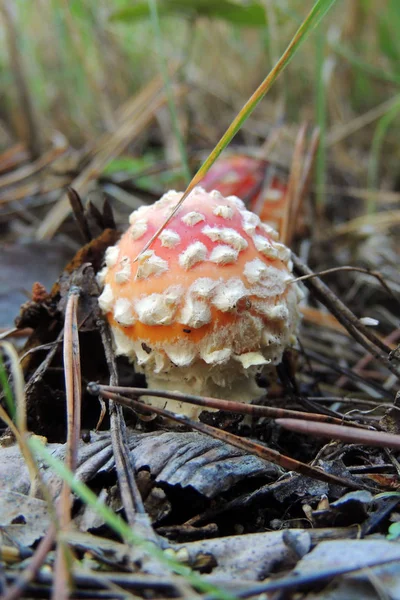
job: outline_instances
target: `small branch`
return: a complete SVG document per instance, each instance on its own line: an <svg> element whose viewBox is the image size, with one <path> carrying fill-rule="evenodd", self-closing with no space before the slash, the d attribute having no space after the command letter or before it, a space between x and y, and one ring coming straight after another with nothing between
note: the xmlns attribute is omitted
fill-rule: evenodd
<svg viewBox="0 0 400 600"><path fill-rule="evenodd" d="M304 123L298 132L295 144L290 171L283 218L280 234L281 241L290 248L294 231L294 225L297 221L301 199L300 195L301 193L302 163L302 159L305 149L305 139L307 127Z"/></svg>
<svg viewBox="0 0 400 600"><path fill-rule="evenodd" d="M352 368L352 372L354 372L357 374L366 367L373 357L368 353L363 356ZM397 328L384 338L384 342L387 344L393 344L397 342L400 338L400 328ZM346 376L342 376L336 383L336 387L342 387L346 384L347 380Z"/></svg>
<svg viewBox="0 0 400 600"><path fill-rule="evenodd" d="M109 407L111 426L111 437L121 497L128 522L131 527L140 527L144 529L143 533L154 541L156 541L156 535L147 519L147 514L135 479L134 466L131 459L126 434L126 427L121 406L111 401ZM101 317L99 311L97 322L99 327L105 353L106 360L110 374L110 386L118 384L118 375L111 338L110 330L105 320ZM138 516L140 519L140 525L138 521Z"/></svg>
<svg viewBox="0 0 400 600"><path fill-rule="evenodd" d="M8 590L3 596L1 600L17 600L21 597L29 583L33 580L46 559L48 553L51 549L54 543L56 531L54 525L50 525L50 528L40 542L27 567L23 571L17 580Z"/></svg>
<svg viewBox="0 0 400 600"><path fill-rule="evenodd" d="M379 566L388 565L399 561L399 556L392 558L377 558L361 562L357 565L351 565L347 567L342 566L324 570L316 571L310 574L300 575L296 573L276 580L254 585L246 590L237 592L235 597L242 599L263 595L292 590L299 591L303 589L312 588L315 584L329 581L341 575L372 568ZM206 595L203 600L213 600L212 595Z"/></svg>
<svg viewBox="0 0 400 600"><path fill-rule="evenodd" d="M70 470L75 471L77 463L77 457L81 426L81 369L79 339L77 319L77 312L79 297L82 291L76 285L70 288L66 309L65 317L63 350L65 381L65 385L67 404L67 447L68 451L66 465Z"/></svg>
<svg viewBox="0 0 400 600"><path fill-rule="evenodd" d="M332 313L343 326L347 329L354 339L378 360L382 362L388 370L395 374L398 379L400 379L400 371L395 365L391 363L388 356L391 351L390 347L385 344L365 326L360 321L348 307L317 277L306 280L305 284L315 295ZM296 271L304 275L314 275L310 268L302 263L296 255L292 252L292 258ZM377 349L381 349L380 353Z"/></svg>
<svg viewBox="0 0 400 600"><path fill-rule="evenodd" d="M66 399L67 411L67 443L66 466L72 471L76 471L81 425L81 371L79 337L77 319L77 312L79 297L82 290L76 286L72 286L69 291L65 315L63 351ZM69 549L66 542L58 538L54 574L54 585L52 591L52 599L57 600L68 599L71 581L70 574L70 563L68 559ZM68 483L64 481L60 495L57 502L57 509L61 531L66 530L70 524L72 507L72 494Z"/></svg>
<svg viewBox="0 0 400 600"><path fill-rule="evenodd" d="M326 482L333 485L339 485L346 488L353 489L359 489L363 486L357 482L347 480L337 476L329 474L319 469L286 456L265 446L249 440L237 436L202 423L193 421L188 418L154 406L149 406L139 401L135 400L97 388L92 385L89 389L92 393L98 393L105 398L114 401L132 409L149 414L156 414L198 431L204 434L232 445L240 449L255 455L263 459L274 463L290 471L294 471L311 478Z"/></svg>
<svg viewBox="0 0 400 600"><path fill-rule="evenodd" d="M276 419L276 423L288 430L320 437L327 437L333 439L339 439L345 442L356 444L380 447L387 447L400 450L400 436L396 434L392 434L380 431L368 430L362 430L347 426L341 426L322 423L314 423L293 419Z"/></svg>
<svg viewBox="0 0 400 600"><path fill-rule="evenodd" d="M305 356L314 361L327 366L332 370L342 375L355 382L359 382L360 384L376 391L382 397L393 402L393 393L371 380L371 378L366 380L360 375L356 373L352 370L342 366L337 363L337 360L333 359L331 360L325 357L320 353L308 349L305 353Z"/></svg>
<svg viewBox="0 0 400 600"><path fill-rule="evenodd" d="M148 396L176 400L180 402L201 406L207 409L214 408L214 409L246 415L256 418L262 417L277 418L293 418L312 421L329 423L341 425L344 419L335 418L331 416L317 413L312 413L245 403L207 397L197 396L183 393L176 391L154 390L146 388L140 388L117 386L108 386L97 384L89 383L88 388L102 393L103 391L121 394L131 394L138 398L142 396ZM362 428L362 425L356 424L356 426Z"/></svg>
<svg viewBox="0 0 400 600"><path fill-rule="evenodd" d="M288 285L296 282L303 281L317 277L320 277L329 274L342 271L353 271L362 273L376 278L387 294L391 296L394 301L400 306L400 301L399 299L385 281L381 273L375 271L371 271L367 269L361 267L347 266L341 266L339 267L335 267L314 273L312 273L298 277L292 280L288 281Z"/></svg>

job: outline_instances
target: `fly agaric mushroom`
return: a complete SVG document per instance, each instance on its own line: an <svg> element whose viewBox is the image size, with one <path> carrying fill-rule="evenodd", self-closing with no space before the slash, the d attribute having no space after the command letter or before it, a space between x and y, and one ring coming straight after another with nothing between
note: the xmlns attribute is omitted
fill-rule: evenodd
<svg viewBox="0 0 400 600"><path fill-rule="evenodd" d="M246 209L244 203L235 196L224 197L217 191L207 192L202 188L196 187L148 250L140 254L146 243L164 222L183 194L171 190L153 205L141 207L130 215L130 227L116 245L108 248L105 255L106 265L97 277L103 289L98 302L111 327L117 355L127 355L145 375L149 386L247 402L261 392L254 377L269 365L279 364L285 349L294 344L299 320L298 304L301 294L297 284L289 284L292 268L289 249L277 241L277 234L271 227L260 222L259 217ZM170 400L146 398L147 404L163 407L196 418L202 409Z"/></svg>
<svg viewBox="0 0 400 600"><path fill-rule="evenodd" d="M288 184L287 177L269 161L243 154L233 154L221 159L214 164L206 174L202 181L202 185L208 190L216 189L224 195L235 195L245 199L250 209L258 215L261 220L281 232L286 213L286 207L288 199Z"/></svg>

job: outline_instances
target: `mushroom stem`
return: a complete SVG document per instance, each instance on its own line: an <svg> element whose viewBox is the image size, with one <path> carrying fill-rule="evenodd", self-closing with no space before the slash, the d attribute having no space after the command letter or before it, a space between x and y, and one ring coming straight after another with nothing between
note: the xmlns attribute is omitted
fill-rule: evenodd
<svg viewBox="0 0 400 600"><path fill-rule="evenodd" d="M229 400L238 402L247 403L260 396L264 390L258 386L255 380L255 373L243 375L242 369L237 369L235 373L226 374L225 382L221 381L220 385L209 377L205 377L201 371L210 368L206 365L201 368L197 367L198 374L187 368L187 373L182 373L182 369L173 378L170 373L150 374L146 372L146 379L149 387L155 389L162 389L166 391L177 391L184 393ZM217 409L196 406L170 399L143 396L143 400L149 405L166 409L176 413L183 414L192 419L197 419L202 410L213 411Z"/></svg>

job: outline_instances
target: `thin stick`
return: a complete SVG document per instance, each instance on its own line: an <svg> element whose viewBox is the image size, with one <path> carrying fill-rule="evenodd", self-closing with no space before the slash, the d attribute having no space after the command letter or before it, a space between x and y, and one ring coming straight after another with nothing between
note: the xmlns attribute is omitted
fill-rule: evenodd
<svg viewBox="0 0 400 600"><path fill-rule="evenodd" d="M349 266L340 266L331 268L321 271L301 276L287 282L288 285L296 282L303 281L317 277L320 277L329 274L342 271L353 271L362 273L376 278L379 282L383 288L397 303L400 307L400 300L393 291L387 284L384 279L381 273L374 271L369 270L361 267Z"/></svg>
<svg viewBox="0 0 400 600"><path fill-rule="evenodd" d="M392 363L391 363L388 356L391 351L390 347L385 344L366 327L361 322L347 306L317 277L306 281L306 285L313 291L315 295L332 313L354 338L362 346L376 358L384 364L386 368L394 374L400 380L400 370ZM314 273L292 252L292 259L296 270L303 275L310 275ZM378 347L383 353L383 354L377 350Z"/></svg>
<svg viewBox="0 0 400 600"><path fill-rule="evenodd" d="M269 461L282 467L282 468L300 473L308 477L347 488L354 489L360 489L362 485L356 482L323 472L324 471L281 454L280 453L255 442L237 436L202 423L193 421L184 416L175 414L169 411L153 406L149 406L139 401L135 400L110 392L98 388L97 392L105 398L110 399L132 409L149 414L156 414L211 436L215 439L221 440L249 453L254 454L265 460ZM94 386L91 386L90 391L96 393Z"/></svg>
<svg viewBox="0 0 400 600"><path fill-rule="evenodd" d="M372 359L372 355L368 353L369 354L364 354L360 360L352 367L352 371L358 373L367 366ZM384 342L387 344L395 344L400 338L400 328L397 328L384 338ZM347 378L342 375L336 383L337 388L343 387L347 382Z"/></svg>
<svg viewBox="0 0 400 600"><path fill-rule="evenodd" d="M299 206L299 201L301 189L300 183L302 168L302 158L305 148L306 125L303 124L300 129L297 136L291 164L286 200L280 235L280 237L283 243L290 247L292 239L293 227L293 222L296 210Z"/></svg>
<svg viewBox="0 0 400 600"><path fill-rule="evenodd" d="M118 386L109 386L89 383L89 389L94 385L100 392L105 391L122 394L131 394L136 397L147 396L170 399L207 408L213 408L220 410L247 415L254 417L287 418L294 418L308 420L318 422L323 422L341 425L344 420L322 414L305 412L273 407L268 407L260 405L250 404L208 397L197 396L183 393L176 391L154 390L146 388L138 388ZM357 424L355 425L362 428L362 425Z"/></svg>
<svg viewBox="0 0 400 600"><path fill-rule="evenodd" d="M342 375L344 375L350 380L361 383L364 386L377 391L382 398L385 398L393 402L394 397L392 392L379 385L370 379L367 380L353 370L339 365L337 359L329 359L324 357L321 353L308 349L304 352L306 356L314 361L327 366L332 370Z"/></svg>
<svg viewBox="0 0 400 600"><path fill-rule="evenodd" d="M54 525L50 525L50 528L40 542L27 567L23 571L16 581L2 597L2 600L18 600L24 592L27 586L35 577L46 558L54 543L56 531Z"/></svg>
<svg viewBox="0 0 400 600"><path fill-rule="evenodd" d="M134 465L130 456L126 432L126 427L121 406L111 401L109 404L109 409L111 425L111 436L120 492L126 515L127 520L131 527L141 528L145 536L157 543L157 537L153 530L147 515L142 498L135 479ZM111 386L118 384L118 375L112 343L110 330L107 322L103 319L98 309L98 318L97 322L99 327L105 353L106 361L109 369Z"/></svg>
<svg viewBox="0 0 400 600"><path fill-rule="evenodd" d="M129 524L134 527L136 519L136 514L146 514L142 498L137 487L131 462L126 436L126 428L121 406L111 401L109 404L109 411L111 423L111 434L113 450L117 473L120 492L126 515ZM104 348L106 349L106 359L110 374L110 384L118 383L118 376L112 346L110 333L107 324L102 319L100 329Z"/></svg>
<svg viewBox="0 0 400 600"><path fill-rule="evenodd" d="M287 430L294 431L320 437L327 437L331 439L339 439L343 441L356 444L380 447L389 447L397 450L400 449L400 435L392 434L380 431L368 430L362 430L347 426L341 426L322 423L315 423L307 422L295 419L277 419L276 423L280 425Z"/></svg>
<svg viewBox="0 0 400 600"><path fill-rule="evenodd" d="M318 0L313 7L294 35L288 46L272 69L242 108L210 154L194 176L181 198L170 214L145 245L133 262L136 262L142 254L146 251L165 228L170 221L177 212L194 187L198 185L207 172L240 129L243 124L270 89L277 78L285 68L293 57L295 52L305 40L311 31L320 21L333 4L335 0L327 0L324 3Z"/></svg>
<svg viewBox="0 0 400 600"><path fill-rule="evenodd" d="M65 384L67 403L67 446L68 450L66 463L68 468L73 471L76 469L77 461L77 452L79 443L81 424L81 388L80 355L79 340L77 318L77 310L79 297L81 290L76 286L71 286L66 308L64 334L63 355L64 361Z"/></svg>
<svg viewBox="0 0 400 600"><path fill-rule="evenodd" d="M80 287L72 286L69 291L65 317L63 351L67 414L67 444L66 465L73 473L77 467L78 450L81 426L81 383L79 339L77 319L77 311L79 296L81 292ZM54 584L52 592L52 600L60 600L69 598L70 578L68 556L69 548L65 541L58 539L55 565ZM68 483L64 481L57 505L57 509L61 531L67 529L71 520L72 500L71 490Z"/></svg>
<svg viewBox="0 0 400 600"><path fill-rule="evenodd" d="M297 224L301 218L301 209L309 192L311 184L315 161L320 139L320 131L318 127L313 130L309 149L303 166L301 183L298 187L298 191L295 193L290 218L288 225L289 228L287 237L288 241L287 245L290 247L295 233Z"/></svg>
<svg viewBox="0 0 400 600"><path fill-rule="evenodd" d="M257 584L243 591L236 592L236 597L242 599L269 594L281 591L297 590L310 587L316 584L331 580L338 576L354 572L385 565L400 561L399 556L392 558L377 558L369 560L366 559L364 563L359 563L355 565L335 567L329 569L317 571L304 575L294 574L273 581ZM206 595L203 600L213 600L212 595Z"/></svg>

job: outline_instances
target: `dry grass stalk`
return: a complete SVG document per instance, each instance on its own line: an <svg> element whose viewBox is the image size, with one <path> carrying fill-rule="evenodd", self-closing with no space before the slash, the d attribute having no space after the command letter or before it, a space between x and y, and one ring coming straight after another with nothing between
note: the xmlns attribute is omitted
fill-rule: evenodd
<svg viewBox="0 0 400 600"><path fill-rule="evenodd" d="M281 241L287 246L291 246L294 229L299 215L301 187L300 183L302 175L302 160L305 150L306 125L303 125L300 129L297 137L294 149L289 179L284 215L282 221L282 228L280 234Z"/></svg>
<svg viewBox="0 0 400 600"><path fill-rule="evenodd" d="M80 357L77 317L78 300L80 293L79 288L73 286L70 290L66 310L64 329L64 340L63 347L67 416L67 445L66 464L69 469L74 472L77 465L78 451L81 426L81 380ZM54 600L68 599L71 582L69 548L65 540L58 536L55 569L55 575L52 596ZM68 530L71 520L72 497L69 485L64 481L57 504L60 532Z"/></svg>
<svg viewBox="0 0 400 600"><path fill-rule="evenodd" d="M38 467L33 457L27 442L28 433L26 422L26 397L24 387L24 379L18 356L13 346L7 342L1 342L0 346L10 359L11 371L13 376L14 390L14 394L16 406L16 426L1 406L0 409L0 416L8 426L13 433L18 444L27 466L31 483L31 487L30 494L34 494L38 484L42 484ZM44 562L54 542L56 530L54 515L51 504L50 497L45 486L41 485L43 494L49 506L49 511L53 521L47 533L40 542L27 566L22 572L15 583L9 587L3 597L4 600L16 600L21 597L24 592L25 587L33 580Z"/></svg>
<svg viewBox="0 0 400 600"><path fill-rule="evenodd" d="M382 230L384 231L400 224L400 210L392 210L383 212L365 215L358 217L334 227L331 232L327 232L326 238L330 239L334 237L351 234L361 230L364 228L370 228L374 231Z"/></svg>
<svg viewBox="0 0 400 600"><path fill-rule="evenodd" d="M10 172L5 174L0 177L0 188L6 188L38 174L52 163L63 154L67 151L67 142L63 137L52 149L40 156L37 160L22 166Z"/></svg>
<svg viewBox="0 0 400 600"><path fill-rule="evenodd" d="M25 72L21 53L19 45L19 34L15 24L12 6L8 2L4 1L0 5L0 9L6 26L5 29L9 55L11 68L19 98L20 108L19 120L23 123L23 134L26 139L26 143L30 151L31 158L35 159L39 157L41 153L41 140L40 131L37 125L37 120L34 111L32 98Z"/></svg>
<svg viewBox="0 0 400 600"><path fill-rule="evenodd" d="M113 133L106 137L88 166L84 168L71 185L80 195L85 195L88 191L90 182L99 176L101 172L110 161L121 153L135 137L142 133L154 118L157 112L166 102L165 93L159 92L152 95L151 101L140 105ZM64 193L52 209L48 213L36 232L36 240L51 239L70 212L70 204L67 193ZM175 92L177 96L184 93L185 89L181 86Z"/></svg>
<svg viewBox="0 0 400 600"><path fill-rule="evenodd" d="M24 379L17 352L10 342L1 341L0 344L0 349L9 357L14 387L13 391L15 400L16 412L15 424L1 405L0 408L0 417L7 425L13 433L23 455L28 469L31 485L31 494L35 488L38 478L38 470L29 448L26 442L28 434L27 427L26 404L26 397L24 387Z"/></svg>
<svg viewBox="0 0 400 600"><path fill-rule="evenodd" d="M0 154L0 174L4 172L15 168L21 163L27 160L28 156L25 145L21 142L18 142Z"/></svg>

